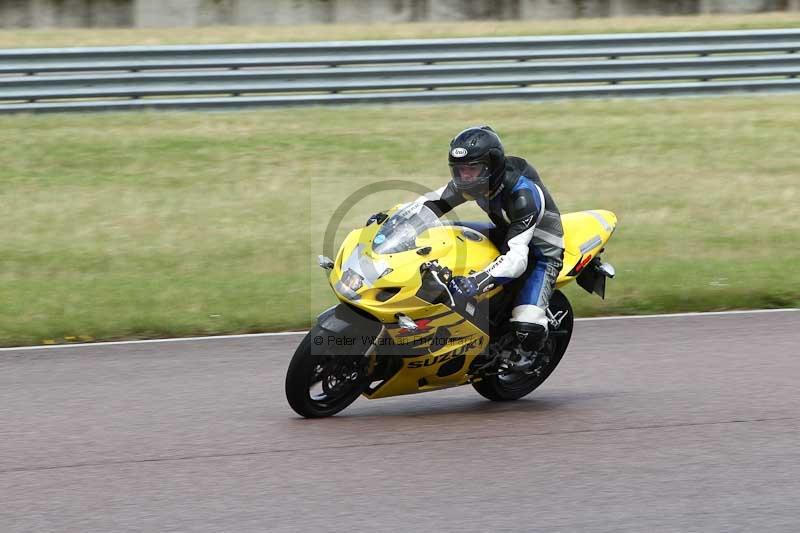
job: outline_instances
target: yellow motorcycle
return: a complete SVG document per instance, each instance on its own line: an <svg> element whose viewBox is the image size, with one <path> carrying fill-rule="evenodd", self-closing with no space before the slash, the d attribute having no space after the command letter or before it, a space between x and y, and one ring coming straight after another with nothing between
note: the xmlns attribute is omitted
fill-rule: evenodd
<svg viewBox="0 0 800 533"><path fill-rule="evenodd" d="M340 303L322 313L294 353L286 377L286 396L291 407L303 417L314 418L334 415L352 403L360 395L374 399L471 384L482 396L495 401L515 400L529 394L547 379L564 355L574 329L571 304L559 289L553 293L547 313L551 331L536 368L518 372L506 363L515 343L509 320L518 283L499 286L475 298L464 298L448 289L450 278L484 270L500 253L494 244L481 232L463 225L444 223L420 201L395 207L365 226L348 234L334 259L318 258ZM617 218L610 210L589 210L562 215L565 244L564 264L557 280L557 289L574 281L589 292L604 297L606 279L614 277L614 267L601 261L600 254L616 228Z"/></svg>

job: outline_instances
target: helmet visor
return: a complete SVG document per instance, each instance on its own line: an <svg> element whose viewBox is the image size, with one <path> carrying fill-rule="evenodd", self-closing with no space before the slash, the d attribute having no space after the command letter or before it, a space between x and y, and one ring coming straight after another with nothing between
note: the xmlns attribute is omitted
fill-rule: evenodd
<svg viewBox="0 0 800 533"><path fill-rule="evenodd" d="M451 174L456 185L460 187L469 188L477 186L487 182L490 175L488 165L483 162L474 162L470 163L459 163L451 164Z"/></svg>

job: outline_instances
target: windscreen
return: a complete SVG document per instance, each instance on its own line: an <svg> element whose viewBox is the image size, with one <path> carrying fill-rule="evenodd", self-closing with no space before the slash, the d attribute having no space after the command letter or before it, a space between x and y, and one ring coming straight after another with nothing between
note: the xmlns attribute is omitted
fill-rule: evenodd
<svg viewBox="0 0 800 533"><path fill-rule="evenodd" d="M416 238L427 229L442 225L436 214L421 202L414 202L403 206L384 222L372 242L372 247L375 252L381 254L398 253L416 248Z"/></svg>

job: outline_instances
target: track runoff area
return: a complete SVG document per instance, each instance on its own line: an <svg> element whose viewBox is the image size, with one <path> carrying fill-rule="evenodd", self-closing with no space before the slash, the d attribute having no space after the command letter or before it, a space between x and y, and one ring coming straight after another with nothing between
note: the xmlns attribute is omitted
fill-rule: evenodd
<svg viewBox="0 0 800 533"><path fill-rule="evenodd" d="M229 335L172 338L83 343L56 344L0 348L0 352L9 351L26 351L83 347L96 347L120 345L185 342L192 341L206 341L249 338L268 337L294 336L308 334L307 330L297 331L269 332L264 333ZM661 314L576 318L576 322L613 321L652 319L659 319L732 315L799 312L800 308L785 308L779 309L741 310L728 311Z"/></svg>

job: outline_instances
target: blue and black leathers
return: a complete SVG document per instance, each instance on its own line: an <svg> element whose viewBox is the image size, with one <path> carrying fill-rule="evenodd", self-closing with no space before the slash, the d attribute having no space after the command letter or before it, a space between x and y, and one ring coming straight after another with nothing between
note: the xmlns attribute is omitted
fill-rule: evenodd
<svg viewBox="0 0 800 533"><path fill-rule="evenodd" d="M469 200L474 200L489 215L492 226L468 224L475 228L488 233L502 253L483 271L472 275L470 280L456 282L455 289L466 294L488 290L496 284L504 284L519 278L524 279L515 300L511 320L524 349L528 351L538 351L547 335L548 320L545 313L563 262L563 231L559 210L534 168L522 158L507 156L505 160L505 173L497 186L486 196L472 197L458 191L453 181L427 196L426 204L440 215Z"/></svg>

